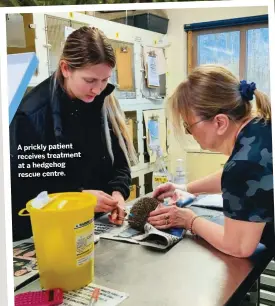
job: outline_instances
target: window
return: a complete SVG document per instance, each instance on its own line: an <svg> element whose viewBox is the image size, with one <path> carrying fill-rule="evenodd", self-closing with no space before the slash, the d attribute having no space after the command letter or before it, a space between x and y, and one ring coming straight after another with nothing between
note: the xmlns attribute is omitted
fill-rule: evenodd
<svg viewBox="0 0 275 306"><path fill-rule="evenodd" d="M194 59L196 59L194 66L208 63L215 64L221 64L231 70L235 74L239 77L240 63L240 31L227 31L229 32L212 33L208 33L196 35L196 46L195 50L196 58L194 55Z"/></svg>
<svg viewBox="0 0 275 306"><path fill-rule="evenodd" d="M270 91L269 66L269 45L267 15L259 16L226 20L189 25L184 28L188 31L188 67L189 72L198 65L211 63L225 66L240 79L245 79L249 82L255 82L258 89L269 95Z"/></svg>

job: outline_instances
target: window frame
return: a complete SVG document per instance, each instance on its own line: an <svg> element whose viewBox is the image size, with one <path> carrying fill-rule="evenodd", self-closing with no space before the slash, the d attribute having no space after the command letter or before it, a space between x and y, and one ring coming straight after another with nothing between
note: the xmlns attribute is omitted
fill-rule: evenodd
<svg viewBox="0 0 275 306"><path fill-rule="evenodd" d="M187 31L187 42L188 46L187 50L188 64L188 75L197 65L197 56L198 52L197 45L197 40L198 36L208 34L213 34L229 32L236 31L240 31L240 48L239 71L239 79L246 79L247 63L247 58L246 60L247 52L247 36L246 34L248 30L263 28L268 28L269 30L268 22L261 23L249 24L245 25L229 26L221 27L210 29L193 30Z"/></svg>

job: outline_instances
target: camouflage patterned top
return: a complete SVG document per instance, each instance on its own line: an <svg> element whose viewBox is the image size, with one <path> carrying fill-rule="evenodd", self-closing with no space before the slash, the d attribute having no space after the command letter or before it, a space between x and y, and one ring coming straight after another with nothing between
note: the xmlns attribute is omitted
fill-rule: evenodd
<svg viewBox="0 0 275 306"><path fill-rule="evenodd" d="M267 222L260 242L271 248L275 245L274 228L273 180L272 155L272 144L271 123L265 124L262 119L260 121L254 118L242 129L237 138L232 154L228 160L224 167L222 178L223 205L224 215L229 218L237 220L256 222Z"/></svg>

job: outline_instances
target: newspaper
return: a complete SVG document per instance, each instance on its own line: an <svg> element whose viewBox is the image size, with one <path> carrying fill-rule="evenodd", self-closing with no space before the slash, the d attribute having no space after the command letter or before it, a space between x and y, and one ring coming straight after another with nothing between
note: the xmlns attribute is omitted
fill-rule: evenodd
<svg viewBox="0 0 275 306"><path fill-rule="evenodd" d="M182 236L178 237L167 232L158 230L150 224L146 223L144 227L144 233L136 230L130 227L127 221L124 221L124 224L121 226L114 226L116 225L109 226L105 226L108 221L108 217L105 215L95 221L95 231L97 231L97 228L101 229L100 238L120 241L129 242L134 244L138 244L162 250L167 249L174 245L182 239L185 233L184 229Z"/></svg>
<svg viewBox="0 0 275 306"><path fill-rule="evenodd" d="M13 258L14 280L14 288L15 290L36 278L38 278L39 274L37 265L36 252L35 254L34 244L32 239L28 239L17 243L14 243L13 248Z"/></svg>
<svg viewBox="0 0 275 306"><path fill-rule="evenodd" d="M94 234L100 237L103 234L112 230L116 228L116 225L110 223L106 223L109 222L104 215L105 218L102 219L102 217L100 219L96 220L95 221L94 230ZM105 220L106 219L107 222L104 222ZM100 220L102 221L97 221Z"/></svg>
<svg viewBox="0 0 275 306"><path fill-rule="evenodd" d="M144 227L145 233L137 236L133 237L135 241L136 240L142 245L164 250L170 248L182 239L184 234L185 234L185 231L183 231L183 235L180 237L175 236L168 233L164 231L161 231L157 229L147 222Z"/></svg>
<svg viewBox="0 0 275 306"><path fill-rule="evenodd" d="M96 301L96 306L114 306L118 305L122 302L129 297L129 294L112 289L103 286L97 285L93 283L83 288L75 291L64 292L63 299L63 303L60 305L67 306L86 306L90 305L91 294L95 288L100 288L100 293L97 303Z"/></svg>

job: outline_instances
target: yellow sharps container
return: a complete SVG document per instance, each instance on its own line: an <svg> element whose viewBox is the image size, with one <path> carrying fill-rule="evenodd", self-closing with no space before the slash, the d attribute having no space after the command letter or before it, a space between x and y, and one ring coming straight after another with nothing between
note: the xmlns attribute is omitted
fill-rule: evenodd
<svg viewBox="0 0 275 306"><path fill-rule="evenodd" d="M45 289L60 288L65 291L76 290L89 284L94 281L94 209L97 200L96 197L88 193L70 192L66 193L49 194L50 200L44 207L39 209L32 206L32 200L29 201L24 209L19 212L19 216L30 216L39 272L40 276L41 287Z"/></svg>

